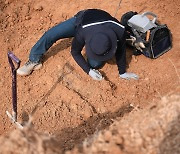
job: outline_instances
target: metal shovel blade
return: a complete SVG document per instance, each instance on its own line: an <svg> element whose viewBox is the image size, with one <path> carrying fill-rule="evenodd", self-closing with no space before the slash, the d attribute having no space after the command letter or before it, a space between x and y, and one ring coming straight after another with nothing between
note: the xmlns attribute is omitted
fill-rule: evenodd
<svg viewBox="0 0 180 154"><path fill-rule="evenodd" d="M15 113L11 115L7 110L6 113L10 119L12 123L14 123L18 128L22 130L23 128L23 127L18 121L17 123L17 119Z"/></svg>

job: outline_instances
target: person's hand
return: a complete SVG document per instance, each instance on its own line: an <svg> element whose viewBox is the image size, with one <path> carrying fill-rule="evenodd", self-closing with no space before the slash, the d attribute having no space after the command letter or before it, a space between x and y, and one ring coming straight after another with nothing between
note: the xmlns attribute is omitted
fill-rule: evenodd
<svg viewBox="0 0 180 154"><path fill-rule="evenodd" d="M137 80L139 79L138 75L137 75L133 73L127 73L126 71L126 73L119 75L121 79L122 78L128 80L132 79Z"/></svg>
<svg viewBox="0 0 180 154"><path fill-rule="evenodd" d="M142 50L146 47L145 46L143 42L135 42L134 45L136 48L137 49L142 52L144 51Z"/></svg>
<svg viewBox="0 0 180 154"><path fill-rule="evenodd" d="M94 69L90 69L89 74L94 80L98 80L99 81L103 79L103 77L99 71Z"/></svg>

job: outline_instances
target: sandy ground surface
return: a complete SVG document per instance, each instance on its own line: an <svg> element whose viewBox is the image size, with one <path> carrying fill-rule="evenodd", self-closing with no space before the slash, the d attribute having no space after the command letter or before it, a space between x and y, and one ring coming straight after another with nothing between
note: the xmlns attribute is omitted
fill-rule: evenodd
<svg viewBox="0 0 180 154"><path fill-rule="evenodd" d="M137 57L132 56L132 51L127 48L127 71L136 73L141 78L137 81L126 81L119 78L117 68L113 60L104 66L100 71L105 74L106 80L99 82L93 80L82 71L73 59L70 53L70 47L72 39L66 39L57 41L44 57L43 69L34 72L28 77L18 77L18 121L24 123L28 121L28 115L32 115L34 129L40 132L44 132L57 137L59 145L62 149L70 149L82 142L90 135L94 134L96 130L100 131L106 129L117 119L125 120L126 116L135 108L142 110L152 103L158 102L164 96L168 96L174 94L180 95L180 38L179 22L180 14L180 5L178 0L153 0L150 2L143 0L139 1L123 0L116 15L119 20L122 14L131 10L139 12L150 11L154 12L157 16L161 23L166 23L172 32L173 38L173 48L168 52L157 59L153 60L147 58L142 55ZM11 74L9 65L7 59L7 50L13 51L16 56L20 58L23 65L27 60L30 49L46 30L58 23L70 18L80 10L88 8L98 8L103 9L114 15L119 2L118 0L111 1L93 0L89 1L85 0L81 1L77 0L72 1L68 0L48 0L42 1L38 0L34 1L12 0L0 0L0 47L1 45L0 72L1 76L0 81L0 96L1 100L0 107L0 135L5 135L12 131L15 127L13 126L5 113L6 110L11 111Z"/></svg>

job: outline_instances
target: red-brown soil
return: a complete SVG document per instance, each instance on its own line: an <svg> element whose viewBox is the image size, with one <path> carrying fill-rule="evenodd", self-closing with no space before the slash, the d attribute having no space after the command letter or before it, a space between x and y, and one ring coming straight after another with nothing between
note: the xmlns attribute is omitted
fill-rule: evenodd
<svg viewBox="0 0 180 154"><path fill-rule="evenodd" d="M70 53L70 47L72 39L66 39L57 41L44 57L43 69L33 72L30 76L24 77L18 76L18 121L24 123L28 121L28 115L32 115L33 119L32 123L35 131L40 132L44 132L55 136L61 149L68 150L82 143L88 137L99 131L106 130L116 120L123 120L123 125L129 125L128 117L131 112L139 112L139 110L143 110L147 111L149 105L156 103L164 96L169 96L173 94L180 95L180 32L179 28L180 22L180 5L178 0L157 0L147 1L143 0L139 1L123 0L116 15L119 20L122 14L131 10L139 12L151 11L157 14L159 21L168 25L172 33L173 39L173 47L171 50L155 60L149 59L141 55L137 57L132 56L132 51L127 48L127 71L136 73L141 78L137 81L132 80L126 81L119 78L117 68L113 61L107 64L100 70L106 76L106 80L99 82L93 80L80 69L73 59ZM0 81L0 96L1 100L0 107L0 135L6 135L16 128L11 123L5 112L6 110L11 111L11 74L9 65L7 59L7 54L8 50L12 51L16 56L20 58L23 65L27 60L30 49L46 30L58 23L70 18L80 10L88 8L98 8L103 9L114 15L118 6L119 0L110 1L96 0L86 1L88 0L79 1L81 0L47 0L43 1L37 0L29 1L31 0L0 0L0 43L1 49L0 72L1 76ZM123 129L130 129L124 127Z"/></svg>
<svg viewBox="0 0 180 154"><path fill-rule="evenodd" d="M57 136L49 136L48 134L39 132L33 129L30 124L26 126L22 131L18 129L0 137L0 153L7 154L7 153L28 154L61 154L59 153L74 154L84 153L91 154L97 154L101 153L108 154L112 153L121 154L145 154L143 153L150 154L154 153L163 154L180 154L180 115L179 116L180 110L180 96L176 95L171 95L173 96L163 97L162 100L151 104L143 110L136 108L130 113L126 116L117 118L110 127L104 130L101 130L101 126L105 119L101 120L97 126L93 135L86 134L87 138L81 143L76 145L72 150L68 150L61 147L61 145ZM69 148L71 147L74 140L73 141L73 135L67 144ZM133 107L129 106L130 107L123 107L121 112L126 111ZM112 117L110 114L106 120Z"/></svg>

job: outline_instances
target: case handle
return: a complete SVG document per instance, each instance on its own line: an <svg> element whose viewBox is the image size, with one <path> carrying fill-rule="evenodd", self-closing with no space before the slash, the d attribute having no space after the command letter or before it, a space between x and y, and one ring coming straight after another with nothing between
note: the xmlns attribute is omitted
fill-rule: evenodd
<svg viewBox="0 0 180 154"><path fill-rule="evenodd" d="M10 51L6 54L8 54L8 60L12 69L13 70L17 70L19 68L21 61ZM16 69L15 66L13 62L14 61L17 65Z"/></svg>
<svg viewBox="0 0 180 154"><path fill-rule="evenodd" d="M152 23L155 23L157 19L157 17L154 13L150 12L145 12L141 15L144 16L150 15L154 17L152 20Z"/></svg>

